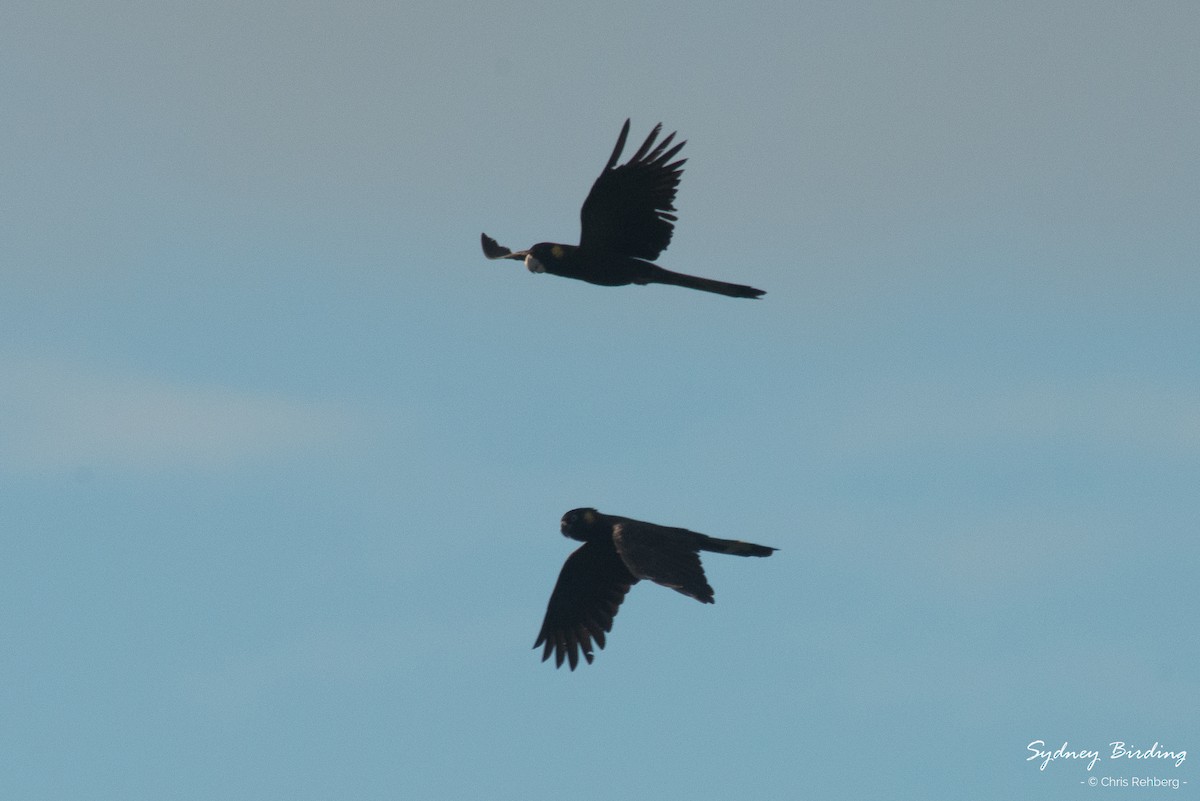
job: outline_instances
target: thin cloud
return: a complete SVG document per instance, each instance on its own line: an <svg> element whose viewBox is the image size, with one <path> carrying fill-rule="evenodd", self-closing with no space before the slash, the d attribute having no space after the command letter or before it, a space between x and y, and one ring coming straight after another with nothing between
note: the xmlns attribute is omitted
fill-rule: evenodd
<svg viewBox="0 0 1200 801"><path fill-rule="evenodd" d="M232 714L252 706L269 694L315 685L340 686L368 681L402 671L406 653L402 636L394 632L375 632L367 630L330 630L318 629L286 632L278 639L256 645L240 653L228 651L206 654L192 670L186 671L179 676L180 690L190 702L221 714Z"/></svg>
<svg viewBox="0 0 1200 801"><path fill-rule="evenodd" d="M53 472L105 465L129 469L158 469L182 466L216 467L249 459L269 457L335 441L346 435L352 426L351 416L337 406L221 387L188 385L142 374L104 372L84 365L49 359L0 360L0 468L12 472Z"/></svg>
<svg viewBox="0 0 1200 801"><path fill-rule="evenodd" d="M968 387L932 382L882 386L872 395L880 401L851 408L835 433L837 446L851 450L906 447L913 443L941 447L989 442L1055 443L1178 455L1200 453L1200 402L1194 393L1135 382L1103 381L1067 385L1050 382L1013 387Z"/></svg>

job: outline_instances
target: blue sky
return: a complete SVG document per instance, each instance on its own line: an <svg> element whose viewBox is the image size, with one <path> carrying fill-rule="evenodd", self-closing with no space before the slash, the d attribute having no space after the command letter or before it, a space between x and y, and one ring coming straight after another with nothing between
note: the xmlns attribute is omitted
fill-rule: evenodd
<svg viewBox="0 0 1200 801"><path fill-rule="evenodd" d="M17 799L912 798L1087 798L1087 778L1149 776L1200 783L1200 646L1195 633L1200 517L1200 279L1199 12L1194 4L756 3L711 8L685 4L15 3L0 9L0 559L0 797ZM677 227L664 267L766 288L753 303L667 287L596 288L481 257L480 230L517 249L541 240L577 241L579 206L628 116L637 140L659 121L688 140ZM557 534L562 512L580 506L780 547L770 560L705 559L718 603L707 607L649 583L634 587L593 666L557 672L530 649L558 570L573 545ZM1190 752L1188 761L1027 762L1033 740L1108 753L1112 742Z"/></svg>

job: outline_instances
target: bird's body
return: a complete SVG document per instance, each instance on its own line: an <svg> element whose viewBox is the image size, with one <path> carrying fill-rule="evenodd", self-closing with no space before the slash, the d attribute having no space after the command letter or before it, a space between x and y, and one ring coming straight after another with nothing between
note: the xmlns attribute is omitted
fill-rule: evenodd
<svg viewBox="0 0 1200 801"><path fill-rule="evenodd" d="M540 242L528 250L514 252L481 233L481 246L487 258L522 260L531 272L544 272L604 286L657 283L674 285L736 297L756 298L766 293L757 288L677 273L652 263L670 243L675 220L674 199L686 158L671 162L685 143L672 145L674 132L655 144L662 125L657 125L636 153L624 165L617 165L631 125L627 119L611 157L582 205L580 245Z"/></svg>
<svg viewBox="0 0 1200 801"><path fill-rule="evenodd" d="M617 254L591 255L577 246L554 243L540 243L530 248L524 258L529 271L537 273L543 272L584 281L603 286L643 285L656 283L680 286L736 297L756 298L763 292L750 287L673 272L646 260ZM489 248L485 241L485 251Z"/></svg>
<svg viewBox="0 0 1200 801"><path fill-rule="evenodd" d="M699 551L760 557L772 555L774 548L740 541L716 538L681 528L669 527L601 513L588 507L569 511L560 522L563 535L585 543L567 558L552 594L543 624L534 647L544 646L543 661L554 652L557 667L567 661L572 670L577 666L580 650L588 664L593 660L592 641L601 649L619 607L629 589L641 579L647 579L705 603L714 603L714 593L706 578L699 557Z"/></svg>

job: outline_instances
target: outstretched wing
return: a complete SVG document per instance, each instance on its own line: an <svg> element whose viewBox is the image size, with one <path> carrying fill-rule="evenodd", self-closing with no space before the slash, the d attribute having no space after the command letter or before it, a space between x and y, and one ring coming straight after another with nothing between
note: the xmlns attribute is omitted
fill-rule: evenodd
<svg viewBox="0 0 1200 801"><path fill-rule="evenodd" d="M572 553L565 562L550 599L545 617L534 648L544 645L542 660L546 660L554 651L557 668L567 660L572 671L577 667L580 649L589 665L593 660L592 640L599 649L605 646L605 634L611 630L613 620L629 588L638 580L628 570L613 546L603 542L588 542Z"/></svg>
<svg viewBox="0 0 1200 801"><path fill-rule="evenodd" d="M608 164L593 185L581 209L581 248L595 253L609 253L653 260L669 245L676 220L674 202L685 159L670 162L686 142L670 146L676 134L672 133L655 146L655 140L661 131L661 124L656 125L641 147L624 165L616 166L630 129L630 121L626 120Z"/></svg>
<svg viewBox="0 0 1200 801"><path fill-rule="evenodd" d="M705 603L714 603L714 593L705 576L698 552L701 535L686 529L666 527L634 520L625 519L613 527L613 538L617 551L632 575L640 579L648 579Z"/></svg>
<svg viewBox="0 0 1200 801"><path fill-rule="evenodd" d="M528 255L528 251L523 251L513 252L509 248L499 245L496 240L481 232L481 243L483 251L486 257L490 259L496 259L505 258L518 260L522 260Z"/></svg>

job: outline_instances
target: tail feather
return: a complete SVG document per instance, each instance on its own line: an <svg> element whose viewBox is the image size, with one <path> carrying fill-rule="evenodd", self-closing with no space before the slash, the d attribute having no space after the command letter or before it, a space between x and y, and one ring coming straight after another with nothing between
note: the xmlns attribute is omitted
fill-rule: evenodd
<svg viewBox="0 0 1200 801"><path fill-rule="evenodd" d="M698 547L702 550L732 555L745 556L765 557L769 556L778 549L742 541L716 538L705 535L700 535Z"/></svg>
<svg viewBox="0 0 1200 801"><path fill-rule="evenodd" d="M647 283L658 283L667 284L720 294L732 297L751 298L757 298L765 294L765 291L753 287L694 276L671 271L655 266L657 268L648 275Z"/></svg>

